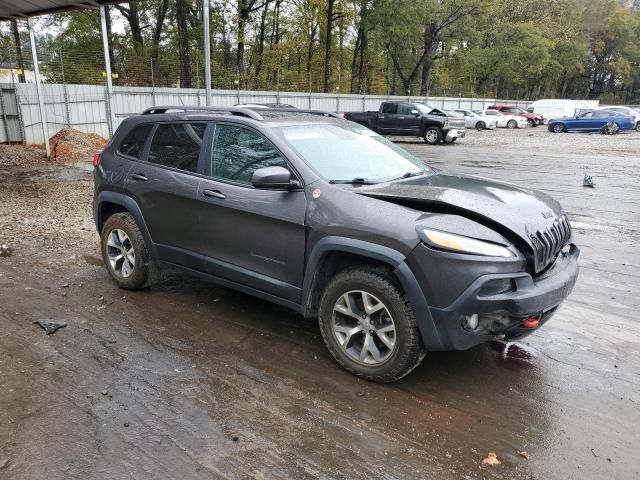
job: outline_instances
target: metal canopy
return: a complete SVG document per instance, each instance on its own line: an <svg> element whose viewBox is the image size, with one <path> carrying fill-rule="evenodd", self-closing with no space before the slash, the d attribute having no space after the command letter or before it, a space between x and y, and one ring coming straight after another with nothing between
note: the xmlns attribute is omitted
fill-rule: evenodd
<svg viewBox="0 0 640 480"><path fill-rule="evenodd" d="M93 8L97 7L101 4L112 3L118 3L118 2L102 0L2 0L0 3L0 20L17 19L50 13L62 10L89 8Z"/></svg>

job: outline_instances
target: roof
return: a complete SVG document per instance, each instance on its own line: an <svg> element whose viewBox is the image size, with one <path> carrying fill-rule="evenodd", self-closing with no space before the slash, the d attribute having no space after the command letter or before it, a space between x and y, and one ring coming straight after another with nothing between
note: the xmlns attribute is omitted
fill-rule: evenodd
<svg viewBox="0 0 640 480"><path fill-rule="evenodd" d="M118 3L111 0L17 0L2 0L0 3L0 20L5 20L45 14L63 10L87 8L94 8L105 3Z"/></svg>

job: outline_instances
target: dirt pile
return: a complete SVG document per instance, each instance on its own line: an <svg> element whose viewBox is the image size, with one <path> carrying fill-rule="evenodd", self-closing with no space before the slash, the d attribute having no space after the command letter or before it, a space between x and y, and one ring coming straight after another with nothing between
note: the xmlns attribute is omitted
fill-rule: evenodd
<svg viewBox="0 0 640 480"><path fill-rule="evenodd" d="M61 130L50 139L51 153L51 160L58 162L73 162L86 160L90 160L95 151L103 148L108 141L96 133L85 133L75 129L70 128L66 128Z"/></svg>

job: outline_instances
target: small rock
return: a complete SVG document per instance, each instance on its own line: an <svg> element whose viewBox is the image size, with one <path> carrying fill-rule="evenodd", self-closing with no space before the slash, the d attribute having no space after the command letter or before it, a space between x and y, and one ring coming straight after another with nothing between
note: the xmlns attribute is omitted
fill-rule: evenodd
<svg viewBox="0 0 640 480"><path fill-rule="evenodd" d="M12 255L13 251L13 249L6 244L2 244L1 246L0 244L0 257L9 257Z"/></svg>
<svg viewBox="0 0 640 480"><path fill-rule="evenodd" d="M109 391L108 393L108 390L104 389L106 390L101 391L101 394L104 396L108 395Z"/></svg>
<svg viewBox="0 0 640 480"><path fill-rule="evenodd" d="M239 437L237 436L233 436L232 439L233 442L235 442L239 441Z"/></svg>
<svg viewBox="0 0 640 480"><path fill-rule="evenodd" d="M32 323L37 324L44 329L47 335L53 334L58 330L67 326L67 323L63 321L51 320L44 319L42 320L37 320Z"/></svg>
<svg viewBox="0 0 640 480"><path fill-rule="evenodd" d="M0 459L0 470L3 469L8 466L9 462L9 459Z"/></svg>
<svg viewBox="0 0 640 480"><path fill-rule="evenodd" d="M62 288L69 288L69 283L66 283L62 285Z"/></svg>
<svg viewBox="0 0 640 480"><path fill-rule="evenodd" d="M125 427L129 427L130 425L130 423L128 422L124 422L123 426Z"/></svg>
<svg viewBox="0 0 640 480"><path fill-rule="evenodd" d="M592 176L585 173L584 175L583 182L583 186L586 187L595 188L595 184L593 180Z"/></svg>

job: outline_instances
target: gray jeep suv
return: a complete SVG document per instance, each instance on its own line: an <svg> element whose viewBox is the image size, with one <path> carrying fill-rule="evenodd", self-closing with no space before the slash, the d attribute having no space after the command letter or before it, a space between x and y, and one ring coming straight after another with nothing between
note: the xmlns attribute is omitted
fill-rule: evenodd
<svg viewBox="0 0 640 480"><path fill-rule="evenodd" d="M308 318L318 319L325 344L337 362L349 371L365 379L386 382L399 379L418 366L427 351L460 350L497 338L508 340L530 334L547 321L570 292L578 275L578 249L573 243L570 224L559 203L543 193L505 183L475 177L447 175L429 166L367 128L320 112L234 108L159 107L124 120L102 154L94 156L95 176L94 214L106 267L116 283L123 288L140 289L149 283L158 267L178 269L293 309Z"/></svg>

